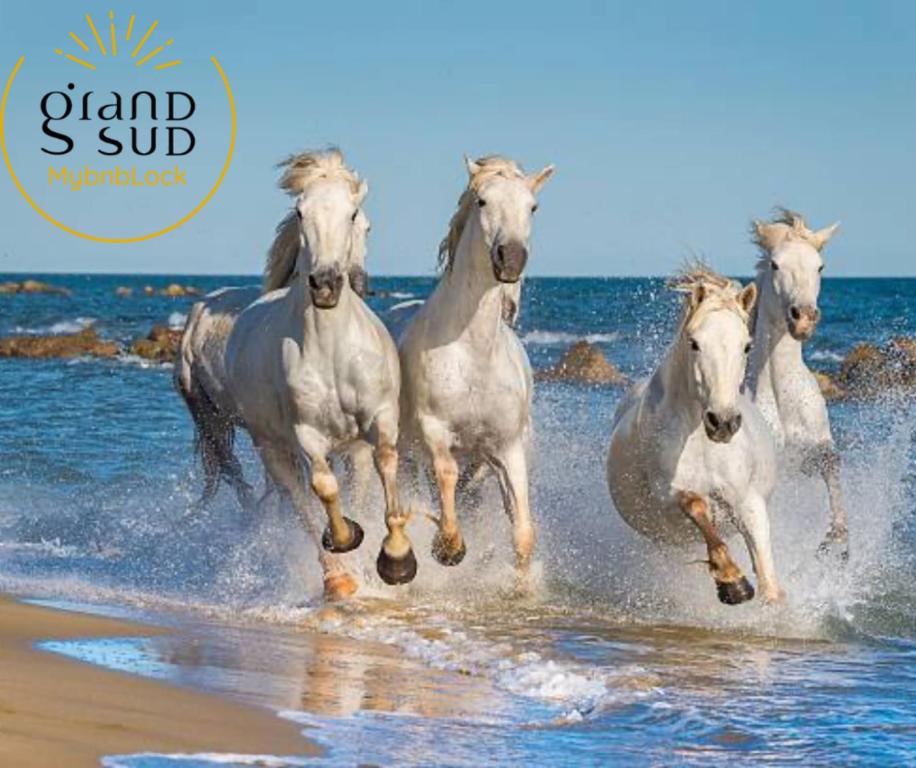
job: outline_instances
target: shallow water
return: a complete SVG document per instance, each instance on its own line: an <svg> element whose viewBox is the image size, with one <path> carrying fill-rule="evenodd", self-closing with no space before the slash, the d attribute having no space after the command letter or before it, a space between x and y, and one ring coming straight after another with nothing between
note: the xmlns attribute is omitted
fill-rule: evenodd
<svg viewBox="0 0 916 768"><path fill-rule="evenodd" d="M486 486L481 509L464 514L469 556L459 568L442 569L427 555L432 529L419 518L411 527L421 565L415 585L398 591L382 586L372 564L382 533L380 499L355 514L367 528L367 542L349 558L366 581L361 601L330 613L321 610L313 549L288 510L273 507L257 520L246 519L225 491L204 515L189 511L201 482L190 450L192 429L165 367L122 361L0 361L0 399L16 407L0 409L0 585L28 593L115 604L181 625L191 644L170 637L55 644L52 649L106 665L238 695L269 706L302 723L309 736L328 746L327 764L379 763L508 764L707 763L916 764L916 515L916 408L906 398L831 407L851 521L852 554L846 567L813 555L827 524L826 495L819 480L787 471L771 505L777 565L788 599L778 607L720 605L700 559L703 548L669 551L640 539L618 519L607 496L603 466L608 424L621 390L542 383L536 393L533 504L539 520L539 592L524 602L500 597L510 577L509 530L494 487ZM528 280L519 332L536 367L552 363L576 337L591 337L630 377L642 374L657 360L668 340L676 309L659 280ZM69 277L54 280L74 287L73 297L3 297L0 332L60 332L93 321L103 335L122 340L146 333L153 322L179 324L190 300L113 297L116 285L166 284L173 278ZM824 323L807 354L813 365L831 369L855 342L916 333L916 280L826 280L823 295ZM407 309L389 309L427 294L430 280L378 279L373 287L389 292L371 303L396 324ZM175 763L160 756L120 758L113 765L148 768ZM186 278L180 281L210 288L244 279ZM250 480L260 473L244 439L239 441ZM181 765L213 765L214 756ZM747 566L743 545L734 554Z"/></svg>

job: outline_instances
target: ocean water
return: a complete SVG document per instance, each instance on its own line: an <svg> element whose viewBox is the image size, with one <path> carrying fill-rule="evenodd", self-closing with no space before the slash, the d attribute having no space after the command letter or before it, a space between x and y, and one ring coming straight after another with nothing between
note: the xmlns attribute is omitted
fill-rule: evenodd
<svg viewBox="0 0 916 768"><path fill-rule="evenodd" d="M410 588L388 589L373 572L383 528L380 493L354 514L368 531L365 544L348 558L365 583L359 600L329 612L322 605L314 550L289 510L278 506L248 518L225 489L204 512L191 508L201 487L190 420L172 386L170 368L127 357L115 360L0 360L0 586L20 593L88 603L190 625L198 634L192 658L160 637L49 644L49 649L108 666L229 693L272 707L328 749L320 759L276 756L260 764L602 765L607 764L916 764L916 409L912 398L893 393L873 401L830 405L851 526L851 556L846 566L815 556L828 519L823 483L785 468L771 505L776 565L788 597L780 606L721 606L700 560L704 549L672 550L659 547L626 528L613 509L603 478L609 423L622 389L541 382L535 394L532 494L538 525L538 594L522 601L504 595L511 559L508 525L491 480L479 506L462 514L469 554L458 568L443 569L428 556L433 530L420 516L410 525L421 568ZM671 337L678 304L659 279L532 279L526 281L519 331L535 368L551 365L578 337L592 340L632 379L651 371ZM159 323L180 327L193 300L114 296L115 287L187 283L207 289L253 281L245 277L48 276L49 281L72 288L72 296L0 296L0 334L68 332L91 325L105 337L127 342ZM832 371L855 343L916 334L916 280L826 279L822 293L823 324L805 352L811 366ZM431 278L374 278L372 307L395 328L434 286ZM255 756L134 756L109 757L107 765L129 768L258 764ZM238 443L248 479L259 485L262 474L244 436ZM733 554L747 567L745 548L734 538ZM419 506L430 501L424 488L410 490Z"/></svg>

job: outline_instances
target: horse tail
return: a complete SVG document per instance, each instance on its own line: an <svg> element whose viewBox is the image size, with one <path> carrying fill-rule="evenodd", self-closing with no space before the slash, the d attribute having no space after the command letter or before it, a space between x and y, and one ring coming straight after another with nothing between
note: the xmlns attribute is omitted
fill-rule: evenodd
<svg viewBox="0 0 916 768"><path fill-rule="evenodd" d="M234 452L235 428L231 419L222 414L201 383L194 375L192 339L195 322L203 308L202 302L193 307L180 343L175 370L175 385L185 402L195 426L194 452L199 456L204 475L204 488L196 506L205 506L217 493L221 479L225 479L235 490L241 505L245 508L252 507L251 486L245 481L240 463Z"/></svg>

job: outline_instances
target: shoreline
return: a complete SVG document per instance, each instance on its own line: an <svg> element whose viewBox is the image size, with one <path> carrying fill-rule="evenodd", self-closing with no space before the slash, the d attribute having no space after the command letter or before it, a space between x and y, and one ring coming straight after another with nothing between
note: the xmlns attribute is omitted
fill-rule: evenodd
<svg viewBox="0 0 916 768"><path fill-rule="evenodd" d="M37 642L91 638L146 637L169 634L164 628L22 603L14 596L0 593L0 764L28 768L98 768L102 757L145 752L180 753L213 752L311 756L321 751L301 734L301 727L282 719L269 710L221 696L93 665L36 647Z"/></svg>

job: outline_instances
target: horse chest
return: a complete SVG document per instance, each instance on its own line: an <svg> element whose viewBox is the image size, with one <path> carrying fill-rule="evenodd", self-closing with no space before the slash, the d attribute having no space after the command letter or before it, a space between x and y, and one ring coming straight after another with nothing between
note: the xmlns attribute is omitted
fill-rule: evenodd
<svg viewBox="0 0 916 768"><path fill-rule="evenodd" d="M292 419L295 423L306 424L316 428L338 440L350 439L358 435L357 421L354 415L356 396L351 387L342 385L331 377L324 376L312 366L301 366L290 380L289 393L289 405Z"/></svg>
<svg viewBox="0 0 916 768"><path fill-rule="evenodd" d="M524 381L517 381L518 374L505 358L495 356L482 363L464 355L444 356L431 367L428 382L428 404L430 411L445 418L457 431L470 431L488 427L495 432L514 431L524 416L526 405Z"/></svg>

